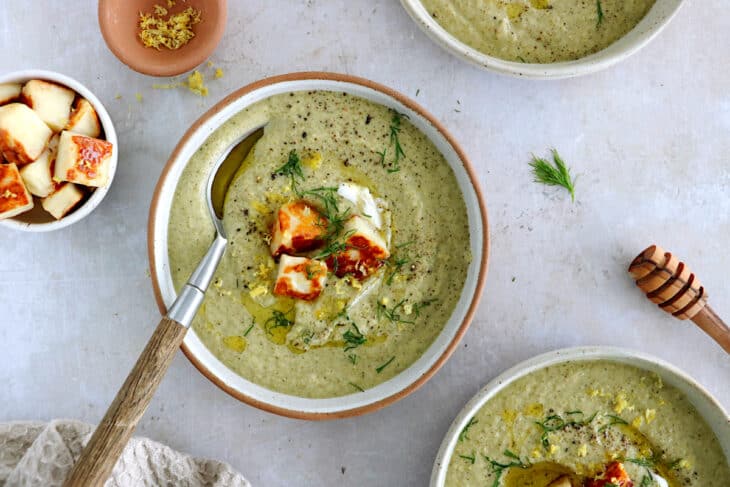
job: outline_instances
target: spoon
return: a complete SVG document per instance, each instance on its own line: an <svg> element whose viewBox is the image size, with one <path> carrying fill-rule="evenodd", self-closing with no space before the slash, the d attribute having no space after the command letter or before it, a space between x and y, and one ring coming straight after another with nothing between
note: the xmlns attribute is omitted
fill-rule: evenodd
<svg viewBox="0 0 730 487"><path fill-rule="evenodd" d="M681 320L690 319L718 343L726 352L730 353L730 329L707 303L707 293L699 280L686 264L678 260L675 256L655 244L646 249L631 262L628 271L636 281L637 285L646 295L648 299L655 303L663 310Z"/></svg>
<svg viewBox="0 0 730 487"><path fill-rule="evenodd" d="M102 486L110 475L117 461L158 387L195 316L227 245L227 237L222 222L225 197L233 178L241 164L263 134L263 126L239 138L227 148L213 167L207 181L206 199L209 212L216 231L215 239L168 311L167 315L163 317L134 366L82 453L66 480L63 486Z"/></svg>
<svg viewBox="0 0 730 487"><path fill-rule="evenodd" d="M227 13L227 0L193 0L177 1L173 7L169 8L170 14L178 13L190 7L201 13L201 22L193 26L194 37L186 44L175 50L165 48L157 49L145 47L139 39L139 14L152 12L156 4L167 5L164 0L99 0L98 11L98 19L101 32L108 47L118 59L135 71L152 76L175 76L191 70L205 61L213 52L221 40L225 29Z"/></svg>

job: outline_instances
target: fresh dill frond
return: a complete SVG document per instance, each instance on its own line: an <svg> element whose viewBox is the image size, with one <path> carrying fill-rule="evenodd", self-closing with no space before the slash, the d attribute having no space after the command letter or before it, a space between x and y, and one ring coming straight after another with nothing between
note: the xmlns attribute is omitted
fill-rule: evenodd
<svg viewBox="0 0 730 487"><path fill-rule="evenodd" d="M475 454L473 451L471 455L461 455L460 453L459 457L471 463L472 465L475 464L476 458Z"/></svg>
<svg viewBox="0 0 730 487"><path fill-rule="evenodd" d="M403 267L411 262L411 259L407 252L400 252L395 253L388 258L387 264L389 271L384 280L389 287L392 283L395 276L400 273L400 272ZM397 249L401 247L396 246Z"/></svg>
<svg viewBox="0 0 730 487"><path fill-rule="evenodd" d="M391 363L392 363L395 358L395 356L392 356L388 361L376 368L376 372L379 374Z"/></svg>
<svg viewBox="0 0 730 487"><path fill-rule="evenodd" d="M350 217L350 207L341 211L338 201L338 187L318 187L300 193L301 197L313 199L317 201L325 219L321 220L321 226L325 228L325 248L314 258L321 259L346 250L345 243L337 241L344 228L345 223ZM347 240L350 235L345 235L343 240Z"/></svg>
<svg viewBox="0 0 730 487"><path fill-rule="evenodd" d="M351 323L352 330L347 330L342 336L345 342L345 346L344 351L346 352L358 347L363 344L367 342L367 338L361 333L359 329L355 323Z"/></svg>
<svg viewBox="0 0 730 487"><path fill-rule="evenodd" d="M274 310L271 317L264 323L265 328L268 333L271 333L273 329L283 327L290 327L294 324L293 320L289 319L287 316L288 313L285 313L278 310Z"/></svg>
<svg viewBox="0 0 730 487"><path fill-rule="evenodd" d="M406 298L396 303L392 308L388 308L382 301L378 301L376 313L379 320L383 316L393 323L415 324L415 321L405 319L402 317L401 312L406 302Z"/></svg>
<svg viewBox="0 0 730 487"><path fill-rule="evenodd" d="M290 178L292 189L296 194L299 194L298 187L298 180L304 181L304 176L300 159L295 149L292 149L289 154L287 162L277 169L275 170L273 174L279 176L287 176Z"/></svg>
<svg viewBox="0 0 730 487"><path fill-rule="evenodd" d="M354 365L356 365L359 359L358 355L353 353L347 355L348 360Z"/></svg>
<svg viewBox="0 0 730 487"><path fill-rule="evenodd" d="M596 413L585 419L580 419L564 418L556 413L548 416L542 421L535 421L534 423L540 427L542 431L541 438L541 444L545 449L549 449L550 445L549 438L549 433L564 430L569 427L574 427L579 428L590 424L596 417L598 413ZM565 412L566 416L572 416L579 415L583 416L583 412L577 410L575 411Z"/></svg>
<svg viewBox="0 0 730 487"><path fill-rule="evenodd" d="M530 162L535 182L551 186L560 186L568 190L571 196L572 201L575 201L575 190L574 188L575 178L572 178L569 169L558 153L556 149L552 149L553 163L543 158L539 158L533 155L532 161Z"/></svg>
<svg viewBox="0 0 730 487"><path fill-rule="evenodd" d="M253 322L247 329L244 333L243 336L246 337L250 332L253 328L254 326Z"/></svg>
<svg viewBox="0 0 730 487"><path fill-rule="evenodd" d="M604 415L609 419L608 423L599 428L598 431L600 433L612 426L617 425L626 425L629 423L622 418L618 416L610 414Z"/></svg>
<svg viewBox="0 0 730 487"><path fill-rule="evenodd" d="M492 484L492 487L499 487L501 483L500 481L501 477L505 471L513 467L525 469L531 466L529 462L521 460L519 456L509 450L504 450L503 455L512 460L505 462L499 462L483 454L484 459L490 464L493 473L495 474L495 478Z"/></svg>
<svg viewBox="0 0 730 487"><path fill-rule="evenodd" d="M347 383L356 389L361 392L365 392L365 390L360 386L352 382Z"/></svg>
<svg viewBox="0 0 730 487"><path fill-rule="evenodd" d="M471 427L479 422L478 421L475 417L472 417L460 432L458 439L459 442L463 442L465 440L469 440L468 433Z"/></svg>
<svg viewBox="0 0 730 487"><path fill-rule="evenodd" d="M390 134L389 143L389 147L383 149L383 151L378 153L380 156L380 160L382 167L387 168L388 173L400 172L400 161L406 157L400 141L401 124L402 118L409 118L404 114L394 111L391 120L389 128ZM386 162L387 153L387 149L393 146L394 154L392 162Z"/></svg>
<svg viewBox="0 0 730 487"><path fill-rule="evenodd" d="M603 12L601 0L596 0L597 17L597 21L596 25L597 29L602 23L604 18L604 12Z"/></svg>

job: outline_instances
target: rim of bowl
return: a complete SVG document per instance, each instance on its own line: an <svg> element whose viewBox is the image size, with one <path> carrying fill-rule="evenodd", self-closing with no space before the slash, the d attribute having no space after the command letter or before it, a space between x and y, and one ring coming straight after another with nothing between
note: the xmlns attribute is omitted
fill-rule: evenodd
<svg viewBox="0 0 730 487"><path fill-rule="evenodd" d="M28 232L48 232L67 227L81 220L90 214L101 202L105 197L113 182L117 168L118 158L118 144L117 137L113 123L105 107L92 91L80 82L66 75L54 71L35 69L27 69L0 75L0 83L8 83L15 82L24 83L33 79L43 79L61 84L73 90L92 104L98 116L104 132L105 140L113 144L113 150L110 162L109 181L106 186L95 189L89 198L80 206L59 220L43 223L33 223L23 222L13 218L0 221L0 226Z"/></svg>
<svg viewBox="0 0 730 487"><path fill-rule="evenodd" d="M201 127L223 109L242 97L266 87L290 82L311 81L339 82L362 87L379 92L416 113L433 126L453 150L461 163L478 203L478 218L482 226L481 259L475 281L473 294L468 299L468 307L461 322L447 345L439 351L436 360L412 382L394 393L357 407L346 409L333 408L329 411L319 412L304 411L280 406L256 399L228 385L198 359L184 341L181 347L183 352L197 369L218 387L237 399L256 408L280 415L298 419L319 420L352 417L376 411L405 397L416 390L431 378L452 354L471 323L483 293L486 276L489 253L489 237L487 213L485 200L472 164L459 144L436 118L419 105L397 91L364 78L328 72L297 72L265 78L247 85L233 92L202 115L185 133L175 148L163 169L155 189L150 208L148 223L148 251L153 289L159 309L164 314L167 310L158 280L158 264L155 255L155 241L158 207L162 189L183 148ZM389 380L393 380L416 364L415 362Z"/></svg>
<svg viewBox="0 0 730 487"><path fill-rule="evenodd" d="M401 0L402 6L419 27L428 37L453 55L478 67L491 71L520 78L537 79L562 79L590 74L607 68L631 56L655 38L668 24L678 11L685 0L657 0L646 15L632 30L616 41L600 51L576 60L543 64L537 63L524 63L509 61L483 53L457 39L434 20L420 0Z"/></svg>
<svg viewBox="0 0 730 487"><path fill-rule="evenodd" d="M663 381L677 388L685 395L718 438L726 457L730 460L730 416L717 399L698 382L685 372L667 361L645 353L621 347L599 346L581 346L555 350L534 356L511 367L487 383L468 401L455 417L442 441L435 460L429 485L433 487L444 487L449 464L460 433L469 419L500 392L515 381L546 367L567 362L603 360L630 365L646 371L659 374ZM700 412L697 402L689 395L688 390L705 402L703 406L707 406L724 418L724 423L712 424L708 420L705 413ZM721 424L725 434L720 434Z"/></svg>

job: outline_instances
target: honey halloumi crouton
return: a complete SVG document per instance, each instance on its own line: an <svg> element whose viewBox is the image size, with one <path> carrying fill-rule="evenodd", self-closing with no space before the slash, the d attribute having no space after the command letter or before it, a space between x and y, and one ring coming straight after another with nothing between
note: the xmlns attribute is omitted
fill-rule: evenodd
<svg viewBox="0 0 730 487"><path fill-rule="evenodd" d="M24 166L20 169L20 173L23 179L25 185L31 194L40 197L46 197L54 191L56 184L53 180L52 175L52 165L55 159L55 152L49 147L42 153L40 157L31 163Z"/></svg>
<svg viewBox="0 0 730 487"><path fill-rule="evenodd" d="M390 255L386 241L372 224L365 218L356 215L348 219L344 226L343 233L347 236L345 242L345 250L330 256L327 260L328 267L339 277L344 277L347 273L362 281L377 270Z"/></svg>
<svg viewBox="0 0 730 487"><path fill-rule="evenodd" d="M42 199L42 207L55 218L59 220L69 213L84 197L84 192L78 187L71 183L63 183L58 189L48 196Z"/></svg>
<svg viewBox="0 0 730 487"><path fill-rule="evenodd" d="M622 463L618 462L613 462L608 464L604 472L594 479L587 482L585 487L604 487L608 486L623 487L632 487L633 483L629 476L625 470Z"/></svg>
<svg viewBox="0 0 730 487"><path fill-rule="evenodd" d="M93 138L67 131L62 131L60 137L55 165L54 178L60 181L66 181L93 187L102 187L108 184L111 159L114 145L107 141Z"/></svg>
<svg viewBox="0 0 730 487"><path fill-rule="evenodd" d="M45 149L52 134L51 130L32 109L21 103L12 103L0 107L0 151L7 161L21 165L29 163L37 159Z"/></svg>
<svg viewBox="0 0 730 487"><path fill-rule="evenodd" d="M20 94L23 86L19 83L0 83L0 105L8 103L18 98Z"/></svg>
<svg viewBox="0 0 730 487"><path fill-rule="evenodd" d="M101 126L97 114L95 110L89 101L83 98L79 98L76 102L73 110L64 130L70 131L90 137L97 138L101 135Z"/></svg>
<svg viewBox="0 0 730 487"><path fill-rule="evenodd" d="M313 300L317 298L323 290L326 283L327 275L327 265L323 262L303 257L294 257L284 254L280 258L278 271L273 294L305 300Z"/></svg>
<svg viewBox="0 0 730 487"><path fill-rule="evenodd" d="M69 121L71 106L75 97L75 92L70 89L52 82L40 80L31 80L24 85L22 91L22 100L37 113L40 118L55 132L62 130Z"/></svg>
<svg viewBox="0 0 730 487"><path fill-rule="evenodd" d="M12 163L8 164L0 164L0 219L10 218L33 208L34 206L32 197L23 183L22 178L16 164Z"/></svg>
<svg viewBox="0 0 730 487"><path fill-rule="evenodd" d="M327 231L328 220L313 206L303 201L298 201L282 206L277 213L273 227L270 247L271 253L275 257L284 253L296 253L310 250L321 243Z"/></svg>

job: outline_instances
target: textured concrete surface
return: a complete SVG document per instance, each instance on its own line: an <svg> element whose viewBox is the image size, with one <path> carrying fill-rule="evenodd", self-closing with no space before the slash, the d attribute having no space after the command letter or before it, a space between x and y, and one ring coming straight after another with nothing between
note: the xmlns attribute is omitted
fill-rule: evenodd
<svg viewBox="0 0 730 487"><path fill-rule="evenodd" d="M243 405L217 389L181 356L177 358L139 428L139 433L192 453L228 461L258 485L425 485L442 436L460 407L490 378L527 357L560 347L596 344L624 345L659 356L689 372L730 408L730 359L692 324L671 320L637 293L624 269L632 257L650 243L658 242L692 264L710 292L712 304L719 314L729 318L730 222L730 30L723 0L690 0L658 39L624 63L594 76L556 82L520 81L479 70L449 56L418 30L395 0L231 1L227 33L211 60L226 71L225 78L210 82L210 96L204 99L179 90L152 90L154 79L131 72L107 50L98 31L95 2L3 0L0 6L0 73L33 66L70 74L89 86L106 104L118 130L121 155L116 179L105 202L85 221L56 233L32 235L0 229L0 383L0 420L69 417L98 422L159 319L150 284L146 251L146 218L153 187L166 159L182 133L205 110L234 89L265 76L298 70L321 69L360 75L391 86L411 96L444 121L460 141L478 169L487 198L492 236L490 268L485 295L475 320L456 354L425 387L393 406L362 418L316 424L282 418ZM527 163L531 152L546 156L550 147L557 147L578 177L575 204L562 192L533 184Z"/></svg>

